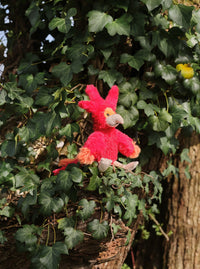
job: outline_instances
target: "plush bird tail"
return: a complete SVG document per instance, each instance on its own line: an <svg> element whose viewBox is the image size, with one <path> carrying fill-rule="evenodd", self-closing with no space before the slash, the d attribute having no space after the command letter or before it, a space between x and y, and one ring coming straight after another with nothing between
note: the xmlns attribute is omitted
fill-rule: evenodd
<svg viewBox="0 0 200 269"><path fill-rule="evenodd" d="M53 169L53 174L56 175L58 175L60 171L65 170L68 165L70 164L74 164L78 163L78 159L74 158L76 159L66 159L68 158L60 160L58 165L62 167L54 170Z"/></svg>

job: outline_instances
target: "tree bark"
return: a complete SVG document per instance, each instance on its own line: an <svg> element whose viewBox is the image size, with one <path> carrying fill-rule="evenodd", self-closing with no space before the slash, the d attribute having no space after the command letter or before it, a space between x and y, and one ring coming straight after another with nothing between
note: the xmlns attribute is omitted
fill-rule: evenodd
<svg viewBox="0 0 200 269"><path fill-rule="evenodd" d="M165 242L165 247L163 263L164 263L164 268L173 269L196 269L200 268L200 135L193 133L192 137L184 138L181 142L181 148L189 148L189 158L191 159L191 163L184 161L176 160L179 171L179 175L169 179L171 190L171 195L168 201L168 209L169 217L167 230L173 232L169 242ZM188 179L185 174L185 170L188 165L191 176L191 179Z"/></svg>

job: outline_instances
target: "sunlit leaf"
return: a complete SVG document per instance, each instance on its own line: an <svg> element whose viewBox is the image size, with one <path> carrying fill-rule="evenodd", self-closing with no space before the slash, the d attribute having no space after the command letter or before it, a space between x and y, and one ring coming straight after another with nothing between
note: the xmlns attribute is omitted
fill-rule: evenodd
<svg viewBox="0 0 200 269"><path fill-rule="evenodd" d="M129 36L130 32L130 21L132 20L132 16L130 16L126 14L124 14L124 15L117 19L113 21L108 23L105 27L107 28L109 34L112 36L116 35L116 34Z"/></svg>
<svg viewBox="0 0 200 269"><path fill-rule="evenodd" d="M59 31L63 33L67 33L69 29L67 29L65 21L65 18L60 18L56 17L54 18L53 18L51 22L49 24L49 29L51 30L55 30L53 29L58 28Z"/></svg>
<svg viewBox="0 0 200 269"><path fill-rule="evenodd" d="M187 30L190 26L190 22L192 17L192 12L194 8L193 6L188 6L181 4L177 4L179 5L173 5L169 10L169 15L170 19L171 19L177 24L181 26L186 28Z"/></svg>
<svg viewBox="0 0 200 269"><path fill-rule="evenodd" d="M92 32L97 32L102 31L106 24L113 21L112 17L109 15L103 12L97 11L98 10L93 10L88 13L89 21L89 31Z"/></svg>
<svg viewBox="0 0 200 269"><path fill-rule="evenodd" d="M191 163L192 163L192 161L188 155L189 151L190 150L186 148L184 149L183 149L180 155L181 159L181 162L185 161Z"/></svg>
<svg viewBox="0 0 200 269"><path fill-rule="evenodd" d="M142 0L143 3L145 3L149 11L151 11L157 7L162 3L162 0Z"/></svg>
<svg viewBox="0 0 200 269"><path fill-rule="evenodd" d="M94 219L93 221L88 224L88 229L92 234L92 236L96 239L101 239L107 236L107 235L109 228L107 221L103 221L101 224L98 219Z"/></svg>
<svg viewBox="0 0 200 269"><path fill-rule="evenodd" d="M57 220L58 224L58 229L62 229L63 230L68 227L73 227L75 224L75 220L74 222L73 218L72 218L64 217L66 218L59 219Z"/></svg>

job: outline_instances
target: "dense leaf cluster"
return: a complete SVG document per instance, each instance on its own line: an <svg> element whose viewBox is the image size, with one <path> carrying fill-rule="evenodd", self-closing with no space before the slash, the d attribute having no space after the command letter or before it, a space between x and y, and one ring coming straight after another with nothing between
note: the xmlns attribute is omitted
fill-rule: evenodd
<svg viewBox="0 0 200 269"><path fill-rule="evenodd" d="M0 25L4 24L2 18L7 21L3 28L6 32L8 42L4 65L8 61L3 74L0 92L0 186L1 190L0 205L0 214L3 221L17 222L20 228L16 232L16 240L24 250L31 252L34 268L57 268L61 254L66 254L84 239L84 231L77 229L77 221L87 222L86 232L98 240L110 234L109 223L102 217L105 211L122 219L129 226L141 211L147 219L149 211L158 213L154 201L160 201L162 189L160 178L171 173L177 174L178 170L169 160L167 169L162 173L153 170L149 175L141 173L141 167L148 162L156 148L172 157L180 149L176 131L181 131L188 135L193 131L200 132L200 83L199 78L200 60L200 11L191 6L175 4L170 0L146 0L72 1L52 0L48 1L30 0L24 5L23 1L15 1L11 5L2 0ZM141 165L134 175L120 170L109 170L103 175L99 175L96 165L83 168L75 165L55 176L51 174L59 155L63 154L72 159L88 134L85 130L89 124L82 116L82 110L77 106L77 102L85 98L84 91L85 85L91 83L96 84L102 95L106 96L108 89L114 84L118 84L120 91L119 102L117 110L124 119L124 128L130 135L138 131L142 152L140 158ZM187 80L176 69L176 64L189 64L194 72L194 76ZM100 194L101 200L87 199L88 192ZM15 65L9 65L9 61L17 51L19 58ZM0 235L0 244L7 241L2 225ZM186 148L181 155L181 161L189 161ZM26 17L13 16L15 9L24 13ZM100 206L100 218L92 218ZM57 240L56 235L60 231L64 240ZM69 214L68 209L72 204L76 211ZM54 232L53 240L50 235L50 230ZM13 23L18 22L17 27L12 27ZM189 178L189 173L186 168L185 174ZM19 196L15 199L17 191Z"/></svg>

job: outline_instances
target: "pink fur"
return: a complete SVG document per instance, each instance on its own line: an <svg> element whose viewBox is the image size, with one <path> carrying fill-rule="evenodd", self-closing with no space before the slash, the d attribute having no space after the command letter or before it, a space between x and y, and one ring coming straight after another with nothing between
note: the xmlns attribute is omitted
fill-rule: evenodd
<svg viewBox="0 0 200 269"><path fill-rule="evenodd" d="M105 100L99 94L97 88L92 85L87 85L86 92L90 99L89 101L79 101L78 105L92 114L94 132L90 135L84 145L81 149L90 149L83 152L89 152L87 153L91 155L86 158L85 153L83 157L82 156L83 154L78 154L76 159L82 164L90 164L92 160L99 162L102 158L106 158L112 160L112 162L116 161L118 157L118 151L127 157L135 158L139 156L140 150L139 146L135 145L135 142L128 136L115 128L108 125L106 119L104 112L106 108L111 108L114 112L116 109L118 99L119 91L118 87L114 85L110 90Z"/></svg>

